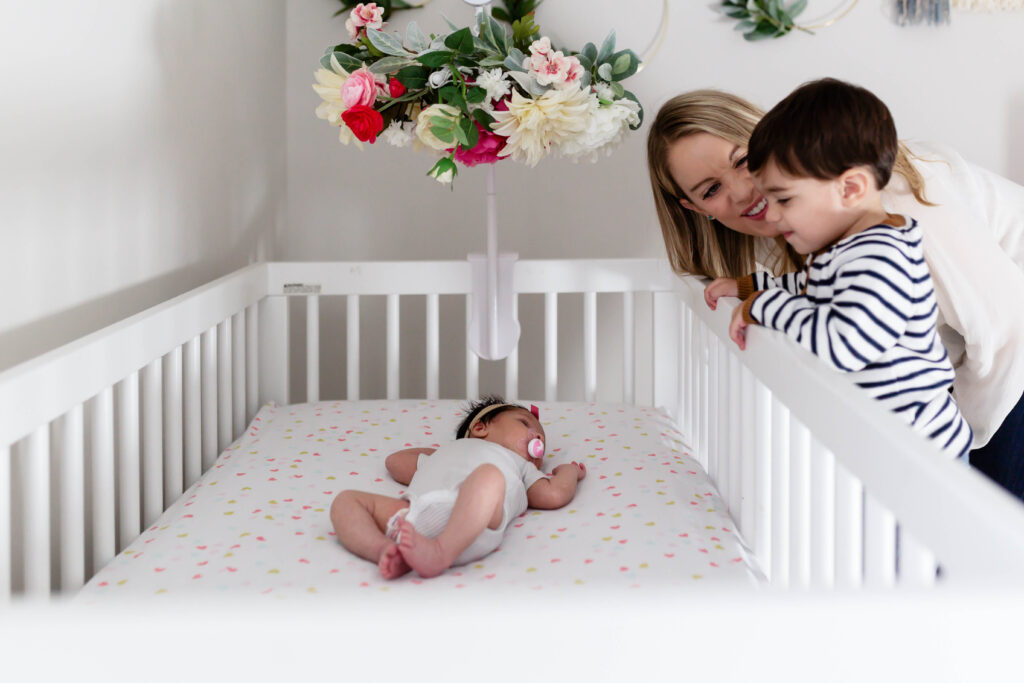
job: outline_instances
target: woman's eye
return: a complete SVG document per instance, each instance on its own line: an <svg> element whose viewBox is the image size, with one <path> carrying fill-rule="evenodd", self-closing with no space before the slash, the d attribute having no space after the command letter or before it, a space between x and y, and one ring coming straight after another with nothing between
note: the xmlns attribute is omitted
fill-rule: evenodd
<svg viewBox="0 0 1024 683"><path fill-rule="evenodd" d="M739 168L746 165L747 161L747 155L742 155L735 163L735 168Z"/></svg>
<svg viewBox="0 0 1024 683"><path fill-rule="evenodd" d="M704 193L702 196L703 199L706 199L712 196L717 192L720 187L720 183L713 183Z"/></svg>

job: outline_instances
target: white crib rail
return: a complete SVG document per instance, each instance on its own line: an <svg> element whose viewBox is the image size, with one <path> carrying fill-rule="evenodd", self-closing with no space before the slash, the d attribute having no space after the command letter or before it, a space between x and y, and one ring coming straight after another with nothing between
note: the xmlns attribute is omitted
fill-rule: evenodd
<svg viewBox="0 0 1024 683"><path fill-rule="evenodd" d="M711 387L737 386L737 358L743 365L741 385L753 388L755 410L699 397L680 409L691 433L704 433L700 425L728 424L714 439L697 443L745 536L754 547L773 583L783 586L843 586L928 585L940 577L960 581L1019 580L1024 572L1024 505L963 463L949 461L920 436L851 383L779 334L760 328L749 328L747 348L741 352L728 338L728 323L736 300L723 300L715 312L703 304L703 281L685 277L679 285L688 313L683 312L697 364L706 363ZM737 434L753 434L756 447L739 455L753 477L725 480L722 469L733 467L736 456L731 447ZM746 460L767 452L771 459Z"/></svg>
<svg viewBox="0 0 1024 683"><path fill-rule="evenodd" d="M1018 578L1024 570L1024 507L969 468L942 460L926 442L842 377L779 336L757 328L750 332L748 349L740 353L726 337L731 304L710 312L703 302L701 280L674 278L660 259L521 261L515 265L514 287L517 295L543 294L543 394L547 400L608 395L599 353L609 335L599 333L603 302L621 300L622 402L664 405L677 420L697 457L712 477L766 574L780 587L916 585L934 583L938 566L943 579ZM360 398L360 302L378 296L386 301L386 331L372 344L385 350L386 373L381 395L404 398L400 349L410 343L424 346L426 398L440 397L441 345L452 341L440 332L439 295L461 295L471 312L469 263L453 262L283 263L257 264L0 374L0 603L14 591L40 597L53 590L74 591L207 469L267 398L289 403L289 295L305 295L307 399L342 397L321 396L321 368L338 360L321 354L321 301L335 295L346 299L346 398ZM580 344L565 340L558 325L574 308L560 309L560 295L582 297ZM581 387L569 389L559 366L559 340L582 359ZM422 297L426 313L423 333L402 324L400 301L407 296ZM466 345L465 396L478 395L481 365ZM519 350L505 362L505 395L519 396Z"/></svg>

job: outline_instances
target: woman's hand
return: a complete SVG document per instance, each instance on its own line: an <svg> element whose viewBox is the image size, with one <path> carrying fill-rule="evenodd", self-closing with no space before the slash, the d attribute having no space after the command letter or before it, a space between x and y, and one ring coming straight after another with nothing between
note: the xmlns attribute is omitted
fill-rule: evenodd
<svg viewBox="0 0 1024 683"><path fill-rule="evenodd" d="M721 277L714 280L705 288L704 293L705 300L710 309L715 310L717 306L717 301L720 297L725 296L738 297L738 285L737 280L733 278Z"/></svg>
<svg viewBox="0 0 1024 683"><path fill-rule="evenodd" d="M743 306L737 306L733 311L731 321L729 327L729 336L737 345L741 350L745 350L745 337L748 324L743 318Z"/></svg>

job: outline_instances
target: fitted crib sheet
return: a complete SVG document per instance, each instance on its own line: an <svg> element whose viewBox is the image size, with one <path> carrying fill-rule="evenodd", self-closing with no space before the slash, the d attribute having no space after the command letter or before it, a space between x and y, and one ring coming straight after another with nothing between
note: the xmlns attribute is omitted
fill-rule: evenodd
<svg viewBox="0 0 1024 683"><path fill-rule="evenodd" d="M81 601L198 594L261 595L282 598L330 594L416 591L585 590L608 585L639 590L727 581L755 584L762 579L717 492L668 416L653 408L588 403L536 402L549 439L544 471L569 460L585 461L588 473L571 504L559 510L529 510L510 524L499 550L472 564L454 568L427 581L413 573L389 582L378 576L376 565L350 554L337 542L329 518L330 503L339 491L353 488L397 497L405 489L385 472L385 455L408 446L434 446L451 439L465 403L451 400L402 400L398 401L343 401L262 407L244 434L225 450L211 468L134 541L90 580L77 597Z"/></svg>

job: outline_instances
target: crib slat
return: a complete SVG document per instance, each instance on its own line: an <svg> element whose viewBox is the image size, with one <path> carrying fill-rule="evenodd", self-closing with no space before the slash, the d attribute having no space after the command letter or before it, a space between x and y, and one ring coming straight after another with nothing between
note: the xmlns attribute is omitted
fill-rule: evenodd
<svg viewBox="0 0 1024 683"><path fill-rule="evenodd" d="M708 365L706 374L707 402L707 430L706 435L707 471L708 475L717 487L721 488L721 480L719 476L719 455L721 447L719 441L718 423L719 413L719 395L720 380L718 367L719 363L719 352L721 345L718 339L708 330L706 335L708 356Z"/></svg>
<svg viewBox="0 0 1024 683"><path fill-rule="evenodd" d="M58 455L60 503L60 585L63 592L70 593L80 588L84 584L85 558L85 504L84 431L83 408L78 404L57 421L55 449ZM3 467L3 458L0 452L0 471ZM0 490L0 505L5 498ZM0 515L0 527L4 523Z"/></svg>
<svg viewBox="0 0 1024 683"><path fill-rule="evenodd" d="M865 505L864 579L865 585L872 587L891 587L895 584L896 574L896 524L893 515L879 504L868 491L865 491Z"/></svg>
<svg viewBox="0 0 1024 683"><path fill-rule="evenodd" d="M359 400L360 392L360 376L359 372L360 360L360 296L354 295L347 295L347 318L346 331L347 335L346 362L347 385L346 394L348 400Z"/></svg>
<svg viewBox="0 0 1024 683"><path fill-rule="evenodd" d="M586 401L596 401L597 368L597 309L595 292L584 292L583 297L584 310L583 343L584 375L584 396Z"/></svg>
<svg viewBox="0 0 1024 683"><path fill-rule="evenodd" d="M142 378L142 435L143 525L147 526L153 523L163 511L163 450L162 367L162 359L156 359L144 368Z"/></svg>
<svg viewBox="0 0 1024 683"><path fill-rule="evenodd" d="M736 502L733 498L731 487L732 444L731 439L733 422L729 421L733 412L730 407L730 401L736 398L735 388L731 386L731 352L723 343L719 342L718 382L719 386L718 401L717 441L719 450L718 457L718 481L719 489L728 504L728 509L733 513L736 509Z"/></svg>
<svg viewBox="0 0 1024 683"><path fill-rule="evenodd" d="M465 369L467 397L477 397L479 393L479 359L472 349L469 343L470 335L470 323L473 318L474 313L473 308L473 295L467 295L465 301L465 314L466 328L465 332L466 346L466 362Z"/></svg>
<svg viewBox="0 0 1024 683"><path fill-rule="evenodd" d="M202 471L206 471L216 460L218 453L218 430L217 411L218 399L217 392L218 388L217 383L218 372L217 361L217 340L218 328L214 326L201 334L201 402L202 418L201 422L202 440ZM152 521L146 512L147 525Z"/></svg>
<svg viewBox="0 0 1024 683"><path fill-rule="evenodd" d="M863 488L859 481L837 462L836 469L836 586L848 589L861 586L863 559Z"/></svg>
<svg viewBox="0 0 1024 683"><path fill-rule="evenodd" d="M259 345L258 341L259 319L258 312L260 307L256 304L248 306L245 312L246 328L246 350L245 354L246 364L246 424L250 423L259 409ZM192 481L187 481L188 486Z"/></svg>
<svg viewBox="0 0 1024 683"><path fill-rule="evenodd" d="M622 296L623 310L623 402L629 405L635 405L635 339L636 335L635 324L634 292L624 292Z"/></svg>
<svg viewBox="0 0 1024 683"><path fill-rule="evenodd" d="M47 598L51 588L50 565L50 499L49 480L50 474L49 457L50 440L49 425L42 425L22 441L21 449L24 472L23 492L25 499L24 546L24 583L26 596L34 598Z"/></svg>
<svg viewBox="0 0 1024 683"><path fill-rule="evenodd" d="M189 487L201 476L202 470L201 370L200 337L197 336L187 342L184 348L184 427L184 487Z"/></svg>
<svg viewBox="0 0 1024 683"><path fill-rule="evenodd" d="M217 326L217 395L218 441L217 452L223 452L232 440L232 397L231 338L230 319L220 322Z"/></svg>
<svg viewBox="0 0 1024 683"><path fill-rule="evenodd" d="M810 452L811 446L811 433L791 413L790 421L790 587L806 588L810 585L811 575L811 490Z"/></svg>
<svg viewBox="0 0 1024 683"><path fill-rule="evenodd" d="M790 412L787 407L773 397L771 403L771 483L772 494L771 517L771 537L772 541L770 578L774 584L784 588L790 584L790 517L789 513L790 497L790 449L789 445L790 427Z"/></svg>
<svg viewBox="0 0 1024 683"><path fill-rule="evenodd" d="M176 347L164 357L163 400L163 416L164 420L163 443L163 498L166 506L181 496L184 477L183 470L184 461L183 440L182 388L182 347ZM236 412L244 404L235 402Z"/></svg>
<svg viewBox="0 0 1024 683"><path fill-rule="evenodd" d="M241 435L245 428L246 394L245 382L246 378L246 330L243 310L236 313L231 317L232 331L232 389L233 393L232 434L233 439Z"/></svg>
<svg viewBox="0 0 1024 683"><path fill-rule="evenodd" d="M754 407L752 436L750 450L752 457L752 472L755 505L750 505L754 518L754 527L753 542L755 555L761 559L762 566L766 571L770 570L772 561L772 518L773 506L771 468L772 468L771 395L769 391L761 382L751 377L753 388L753 403Z"/></svg>
<svg viewBox="0 0 1024 683"><path fill-rule="evenodd" d="M558 350L557 340L558 334L557 293L549 292L544 294L545 314L545 401L557 401L557 382L558 372L557 368Z"/></svg>
<svg viewBox="0 0 1024 683"><path fill-rule="evenodd" d="M834 585L835 571L835 531L836 527L835 510L835 462L834 455L822 446L817 439L813 439L811 450L811 488L810 492L811 506L810 520L811 530L811 581L814 586L830 588Z"/></svg>
<svg viewBox="0 0 1024 683"><path fill-rule="evenodd" d="M429 293L426 297L426 337L425 341L426 365L426 399L431 400L439 399L439 295Z"/></svg>
<svg viewBox="0 0 1024 683"><path fill-rule="evenodd" d="M109 562L116 554L115 517L115 470L113 408L113 391L109 386L91 400L90 423L90 446L89 451L92 469L92 571L96 572Z"/></svg>
<svg viewBox="0 0 1024 683"><path fill-rule="evenodd" d="M728 385L729 389L727 409L728 413L726 431L724 437L726 441L729 465L727 486L730 506L738 525L745 519L742 485L741 435L745 425L744 414L742 408L741 365L735 350L730 350L728 357ZM749 532L749 528L744 526L741 531L745 534Z"/></svg>
<svg viewBox="0 0 1024 683"><path fill-rule="evenodd" d="M698 416L697 426L698 430L697 444L700 454L702 464L708 472L709 461L708 456L709 425L710 413L708 407L710 403L708 375L709 371L709 358L710 352L708 338L709 331L706 326L698 317L694 316L697 326L697 343L698 353L696 361L697 366L698 386L697 402Z"/></svg>
<svg viewBox="0 0 1024 683"><path fill-rule="evenodd" d="M319 320L319 295L308 295L306 299L306 366L307 402L316 402L320 400L320 381Z"/></svg>
<svg viewBox="0 0 1024 683"><path fill-rule="evenodd" d="M386 312L387 320L386 330L387 338L387 399L392 400L399 399L399 295L389 294L387 298Z"/></svg>
<svg viewBox="0 0 1024 683"><path fill-rule="evenodd" d="M689 310L684 301L680 296L677 300L679 323L677 333L679 341L679 357L676 380L677 392L677 399L676 410L677 422L686 440L692 447L693 441L692 435L693 431L693 406L690 395L691 391L691 383L690 362L693 352L689 331L692 323L689 314Z"/></svg>
<svg viewBox="0 0 1024 683"><path fill-rule="evenodd" d="M0 607L10 603L11 589L11 458L12 450L10 446L0 446Z"/></svg>
<svg viewBox="0 0 1024 683"><path fill-rule="evenodd" d="M116 385L117 434L118 506L118 550L124 549L141 531L140 453L140 436L139 375L135 371Z"/></svg>
<svg viewBox="0 0 1024 683"><path fill-rule="evenodd" d="M508 401L514 401L518 400L518 369L519 347L518 342L510 352L505 361L505 396ZM518 320L518 295L513 292L512 299L512 315L514 320Z"/></svg>
<svg viewBox="0 0 1024 683"><path fill-rule="evenodd" d="M899 526L898 530L899 544L899 582L901 586L929 587L936 582L936 563L934 554L903 526Z"/></svg>

